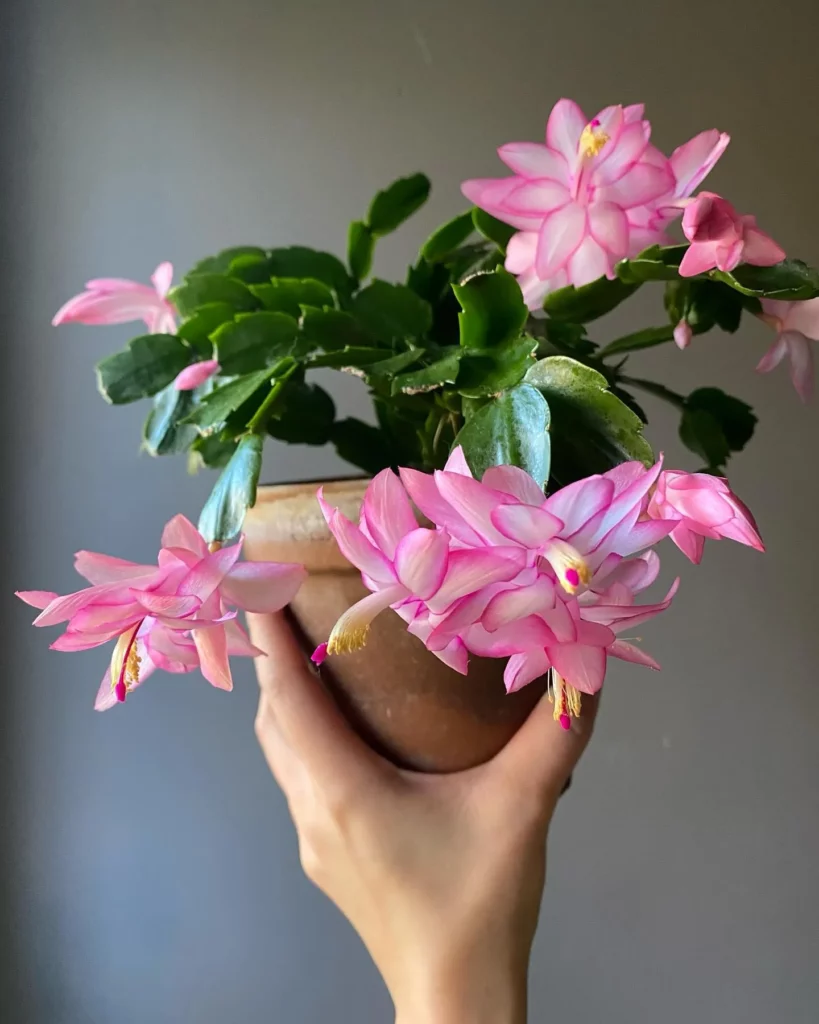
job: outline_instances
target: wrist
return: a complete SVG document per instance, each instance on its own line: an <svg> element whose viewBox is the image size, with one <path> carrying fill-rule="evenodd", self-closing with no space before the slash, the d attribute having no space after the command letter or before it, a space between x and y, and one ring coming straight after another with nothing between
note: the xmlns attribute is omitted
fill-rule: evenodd
<svg viewBox="0 0 819 1024"><path fill-rule="evenodd" d="M527 965L493 965L489 970L484 966L474 965L470 968L440 972L418 979L416 983L395 996L396 1024L525 1024L527 1013Z"/></svg>

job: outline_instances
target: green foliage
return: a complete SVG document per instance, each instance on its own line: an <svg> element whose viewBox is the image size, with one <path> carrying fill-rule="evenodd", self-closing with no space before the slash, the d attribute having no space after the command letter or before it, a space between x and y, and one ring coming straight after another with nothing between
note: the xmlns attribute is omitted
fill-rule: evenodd
<svg viewBox="0 0 819 1024"><path fill-rule="evenodd" d="M741 451L752 437L757 420L750 406L716 388L699 388L688 396L684 404L680 426L680 437L685 446L703 459L708 469L715 471L722 470L731 453Z"/></svg>
<svg viewBox="0 0 819 1024"><path fill-rule="evenodd" d="M132 339L125 350L105 358L97 364L96 369L99 391L110 404L123 404L154 395L168 385L192 360L193 350L175 335L151 334Z"/></svg>
<svg viewBox="0 0 819 1024"><path fill-rule="evenodd" d="M477 207L472 210L472 216L474 227L482 236L496 245L501 251L505 252L508 243L512 236L516 233L517 229L501 221Z"/></svg>
<svg viewBox="0 0 819 1024"><path fill-rule="evenodd" d="M225 375L245 374L271 366L278 360L291 353L298 331L298 322L286 313L261 311L248 314L239 314L236 320L219 327L212 336L215 354Z"/></svg>
<svg viewBox="0 0 819 1024"><path fill-rule="evenodd" d="M340 457L361 469L366 473L372 475L393 464L392 452L385 436L381 430L356 418L346 418L335 423L331 432L331 439Z"/></svg>
<svg viewBox="0 0 819 1024"><path fill-rule="evenodd" d="M216 255L204 258L194 265L188 275L205 273L226 274L230 268L231 264L238 258L247 256L259 258L266 258L266 251L260 247L252 246L239 246L225 249Z"/></svg>
<svg viewBox="0 0 819 1024"><path fill-rule="evenodd" d="M542 359L530 369L525 380L541 392L549 404L552 418L551 428L553 444L552 477L557 485L562 486L587 475L604 472L623 461L638 460L649 466L653 460L653 452L642 434L643 423L638 415L608 389L606 378L593 369L565 356L555 356Z"/></svg>
<svg viewBox="0 0 819 1024"><path fill-rule="evenodd" d="M284 313L298 319L304 306L321 308L334 306L334 296L327 284L313 278L298 279L294 278L272 278L268 278L264 282L248 286L250 290L259 300L266 310Z"/></svg>
<svg viewBox="0 0 819 1024"><path fill-rule="evenodd" d="M189 471L194 473L203 467L214 469L220 469L226 466L236 450L238 443L237 439L232 437L226 439L214 434L207 435L197 435L190 445L189 460Z"/></svg>
<svg viewBox="0 0 819 1024"><path fill-rule="evenodd" d="M369 275L372 266L376 237L365 223L361 221L354 221L350 225L348 235L347 260L353 277L358 280L362 280Z"/></svg>
<svg viewBox="0 0 819 1024"><path fill-rule="evenodd" d="M321 386L294 379L287 382L282 391L274 413L267 423L267 432L276 439L293 444L324 445L330 441L335 417L335 405L330 395Z"/></svg>
<svg viewBox="0 0 819 1024"><path fill-rule="evenodd" d="M480 479L486 469L496 465L511 464L524 468L542 488L549 476L550 442L549 432L550 410L546 400L538 389L528 384L522 384L503 393L482 406L472 415L456 437L455 443L462 446L468 463L474 475Z"/></svg>
<svg viewBox="0 0 819 1024"><path fill-rule="evenodd" d="M445 355L419 370L397 376L392 383L392 390L395 395L400 392L408 395L413 395L428 392L442 387L447 384L454 384L458 377L463 350L458 347L454 347Z"/></svg>
<svg viewBox="0 0 819 1024"><path fill-rule="evenodd" d="M626 283L618 278L611 281L605 277L578 288L571 286L559 289L547 295L543 305L544 309L553 320L582 324L595 320L614 309L636 290L637 284Z"/></svg>
<svg viewBox="0 0 819 1024"><path fill-rule="evenodd" d="M181 422L190 411L194 401L192 391L178 391L171 383L155 395L153 406L147 417L143 430L143 448L153 456L183 452L189 448L197 436L196 429Z"/></svg>
<svg viewBox="0 0 819 1024"><path fill-rule="evenodd" d="M447 222L432 233L421 247L420 254L423 259L430 263L436 263L446 259L474 233L475 229L471 208Z"/></svg>
<svg viewBox="0 0 819 1024"><path fill-rule="evenodd" d="M408 177L398 179L387 188L377 193L370 206L367 219L367 227L376 237L385 235L395 230L425 203L429 195L431 186L428 178L419 172Z"/></svg>
<svg viewBox="0 0 819 1024"><path fill-rule="evenodd" d="M463 396L471 399L494 395L519 383L533 365L538 342L530 337L524 336L500 348L465 349L461 363L461 370L457 380L457 390Z"/></svg>
<svg viewBox="0 0 819 1024"><path fill-rule="evenodd" d="M209 337L218 327L233 320L236 312L229 304L221 302L204 304L188 319L183 322L178 329L178 336L189 343L201 355L205 358L211 358L213 345Z"/></svg>
<svg viewBox="0 0 819 1024"><path fill-rule="evenodd" d="M274 376L274 369L266 368L237 378L214 389L199 402L183 421L196 427L204 433L214 430L226 422L229 416L241 407L258 392L268 387Z"/></svg>
<svg viewBox="0 0 819 1024"><path fill-rule="evenodd" d="M329 352L351 347L358 348L372 346L373 340L363 329L354 316L349 313L332 309L317 309L307 306L303 310L300 324L302 336L310 342L312 346L321 348Z"/></svg>
<svg viewBox="0 0 819 1024"><path fill-rule="evenodd" d="M259 474L261 469L263 438L257 434L250 434L242 438L218 480L202 511L199 522L199 530L207 542L225 542L236 536L241 530L247 509L255 504Z"/></svg>
<svg viewBox="0 0 819 1024"><path fill-rule="evenodd" d="M271 277L280 278L313 279L323 283L335 293L342 305L347 303L353 291L353 282L344 265L337 257L325 252L300 246L271 249L268 259Z"/></svg>
<svg viewBox="0 0 819 1024"><path fill-rule="evenodd" d="M250 311L258 308L259 302L251 293L245 284L234 278L219 273L192 273L187 275L183 282L171 291L169 297L182 317L190 317L204 306L216 303L224 303L236 311Z"/></svg>
<svg viewBox="0 0 819 1024"><path fill-rule="evenodd" d="M528 314L521 292L516 280L503 269L488 273L476 274L461 285L453 285L452 289L463 311L459 314L460 342L462 347L479 349L500 348L517 341Z"/></svg>
<svg viewBox="0 0 819 1024"><path fill-rule="evenodd" d="M420 339L432 324L432 314L430 306L411 289L403 285L393 284L376 279L364 289L358 292L352 302L351 311L365 331L380 341L390 344L400 339Z"/></svg>

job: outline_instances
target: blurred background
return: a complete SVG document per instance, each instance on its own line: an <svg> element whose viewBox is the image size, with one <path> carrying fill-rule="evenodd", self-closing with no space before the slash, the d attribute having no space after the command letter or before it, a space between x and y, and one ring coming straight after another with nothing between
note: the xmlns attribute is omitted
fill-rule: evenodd
<svg viewBox="0 0 819 1024"><path fill-rule="evenodd" d="M186 476L184 459L152 460L138 452L144 404L112 410L96 394L92 365L132 336L131 328L50 328L52 313L91 276L147 278L159 260L170 259L180 275L195 259L231 244L307 244L344 254L347 222L362 215L374 191L402 174L423 169L435 183L429 206L378 250L376 272L396 279L433 226L465 207L457 185L466 177L504 173L493 149L509 139L539 139L552 102L568 94L590 113L609 103L645 101L658 145L667 152L706 127L728 130L734 140L707 185L751 212L791 254L819 262L815 44L819 13L814 0L669 2L410 0L231 0L17 0L4 11L2 208L4 304L4 679L0 689L2 849L0 1019L11 1024L191 1024L391 1020L389 998L358 939L330 903L302 877L287 809L253 740L256 682L244 663L232 696L208 688L198 676L158 678L122 710L98 716L91 706L107 658L103 649L72 657L48 651L49 636L29 628L32 612L8 596L14 588L77 589L70 556L79 547L150 561L164 521L179 510L195 519L214 478ZM760 418L756 438L731 465L733 486L755 512L769 549L766 557L731 544L710 544L700 570L665 552L665 580L680 572L684 582L672 612L643 628L646 646L665 666L661 676L617 663L609 674L598 734L552 827L548 887L531 977L532 1021L623 1024L810 1024L819 1005L817 849L819 845L819 701L815 594L818 406L801 407L783 369L761 378L753 368L772 339L767 327L748 320L736 336L708 335L682 354L672 345L633 356L633 366L683 392L710 383L752 402ZM263 476L270 481L334 476L343 468L330 451L273 446ZM647 287L625 309L593 327L597 341L661 320L661 290ZM677 441L674 416L646 398L651 440L675 466L699 468ZM367 408L361 382L329 377L339 407L348 414Z"/></svg>

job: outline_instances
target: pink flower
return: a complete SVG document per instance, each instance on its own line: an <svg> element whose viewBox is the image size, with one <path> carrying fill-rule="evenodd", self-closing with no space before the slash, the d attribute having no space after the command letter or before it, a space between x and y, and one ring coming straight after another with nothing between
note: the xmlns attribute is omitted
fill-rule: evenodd
<svg viewBox="0 0 819 1024"><path fill-rule="evenodd" d="M220 368L218 360L212 359L194 363L182 370L174 380L174 388L179 391L186 391L195 389L219 372Z"/></svg>
<svg viewBox="0 0 819 1024"><path fill-rule="evenodd" d="M498 155L516 174L502 179L474 179L463 183L462 192L480 208L523 231L511 241L506 262L509 271L522 276L521 286L533 306L545 286L548 291L566 284L581 286L603 276L614 278L614 264L629 253L628 209L646 204L674 189L674 176L669 164L657 150L651 160L643 160L650 133L650 123L642 119L643 105L607 107L589 121L575 102L563 98L555 105L548 120L545 144L522 142L501 145Z"/></svg>
<svg viewBox="0 0 819 1024"><path fill-rule="evenodd" d="M708 474L677 471L664 471L659 476L646 512L651 519L677 522L669 535L678 548L696 565L701 561L705 539L731 539L764 552L764 547L751 513L730 489L726 480Z"/></svg>
<svg viewBox="0 0 819 1024"><path fill-rule="evenodd" d="M756 367L759 372L770 372L786 355L790 358L791 376L794 387L803 401L809 401L813 391L813 362L812 343L819 340L819 297L810 300L789 302L777 300L763 299L761 318L777 331L777 339Z"/></svg>
<svg viewBox="0 0 819 1024"><path fill-rule="evenodd" d="M680 350L686 349L690 344L693 334L692 328L685 319L681 319L674 329L673 334L673 338L675 343Z"/></svg>
<svg viewBox="0 0 819 1024"><path fill-rule="evenodd" d="M41 627L67 622L66 631L50 646L57 651L80 651L116 640L109 670L105 674L94 707L102 711L126 699L127 692L142 683L157 667L172 672L187 672L199 666L212 685L229 691L233 685L228 659L229 654L259 656L230 606L256 612L273 612L291 601L306 573L300 565L269 563L237 563L243 542L211 552L201 535L183 515L177 515L165 526L157 565L143 565L83 550L76 555L75 567L93 586L66 596L40 591L17 592L20 599L42 611L33 623Z"/></svg>
<svg viewBox="0 0 819 1024"><path fill-rule="evenodd" d="M320 664L326 654L342 654L360 649L365 645L370 624L379 613L390 607L403 611L405 619L415 619L421 605L425 612L443 613L456 601L488 585L517 575L525 561L525 554L515 546L472 549L453 546L447 531L419 528L404 488L391 470L384 470L375 477L367 488L358 527L326 501L320 488L318 498L322 511L343 555L362 572L362 579L372 593L348 609L335 625L323 650L323 645L314 652L314 660ZM462 672L466 672L466 653L459 640L453 637L453 642L435 653L448 664Z"/></svg>
<svg viewBox="0 0 819 1024"><path fill-rule="evenodd" d="M630 230L630 257L655 244L668 245L672 241L665 232L671 222L681 215L687 205L688 198L711 171L729 144L730 136L712 129L700 133L674 151L669 162L674 178L674 187L669 193L642 206L630 208L627 212ZM660 163L666 158L650 145L642 157L642 161Z"/></svg>
<svg viewBox="0 0 819 1024"><path fill-rule="evenodd" d="M774 265L785 258L785 251L767 235L757 228L755 218L750 215L739 215L728 201L713 193L703 191L686 207L682 223L684 233L691 243L679 267L680 277L692 277L716 268L722 271L731 271L741 262L763 266Z"/></svg>
<svg viewBox="0 0 819 1024"><path fill-rule="evenodd" d="M173 269L169 262L162 262L151 276L153 287L125 279L112 278L94 279L86 283L86 290L66 302L52 319L53 326L73 322L93 325L116 324L138 320L144 321L150 333L175 333L176 327L175 308L166 297L171 285Z"/></svg>

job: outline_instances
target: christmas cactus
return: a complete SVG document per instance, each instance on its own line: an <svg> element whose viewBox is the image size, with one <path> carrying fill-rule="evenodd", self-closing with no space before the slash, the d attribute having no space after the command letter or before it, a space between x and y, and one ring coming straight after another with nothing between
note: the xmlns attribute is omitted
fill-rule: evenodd
<svg viewBox="0 0 819 1024"><path fill-rule="evenodd" d="M434 654L465 673L469 654L508 658L506 680L509 691L549 672L556 716L567 726L584 693L600 689L608 654L657 667L651 658L617 633L668 607L675 588L655 604L636 605L633 598L656 578L660 564L652 546L667 535L696 563L706 538L729 538L762 549L753 519L723 478L728 459L750 441L757 418L745 402L708 385L683 395L632 368L641 349L673 342L681 349L712 328L736 333L748 315L762 318L777 334L757 368L767 372L788 355L796 390L807 399L812 385L811 343L819 338L819 273L785 253L754 221L713 192L695 192L729 144L728 135L706 130L665 157L652 143L641 105L608 107L589 120L571 100L560 100L550 113L544 142L513 142L499 148L509 176L465 181L461 191L474 204L430 234L401 283L372 276L376 246L425 204L431 185L423 173L400 179L376 195L365 217L350 224L345 257L297 245L232 247L200 261L173 288L170 264L157 266L150 286L120 279L96 279L59 311L54 323L106 324L142 320L147 330L97 366L99 391L114 406L150 398L142 445L152 455L186 454L189 466L220 473L196 528L179 516L167 526L157 567L146 567L80 552L77 567L93 586L67 598L37 591L20 595L43 610L36 624L69 623L55 647L72 651L116 639L111 671L104 681L97 707L114 704L155 667L184 672L200 665L212 684L230 688L229 653L255 653L231 608L268 611L287 603L301 579L299 567L237 564L244 515L255 500L265 439L331 446L358 471L373 477L358 526L319 498L330 529L373 593L343 617L314 660L360 647L374 614L393 607ZM694 456L694 473L663 469L646 436L640 391L665 399L678 410L680 438ZM645 287L663 292L666 317L617 339L603 336L595 322ZM311 373L329 367L364 380L374 409L367 418L337 418L332 398ZM667 233L680 218L683 242Z"/></svg>

